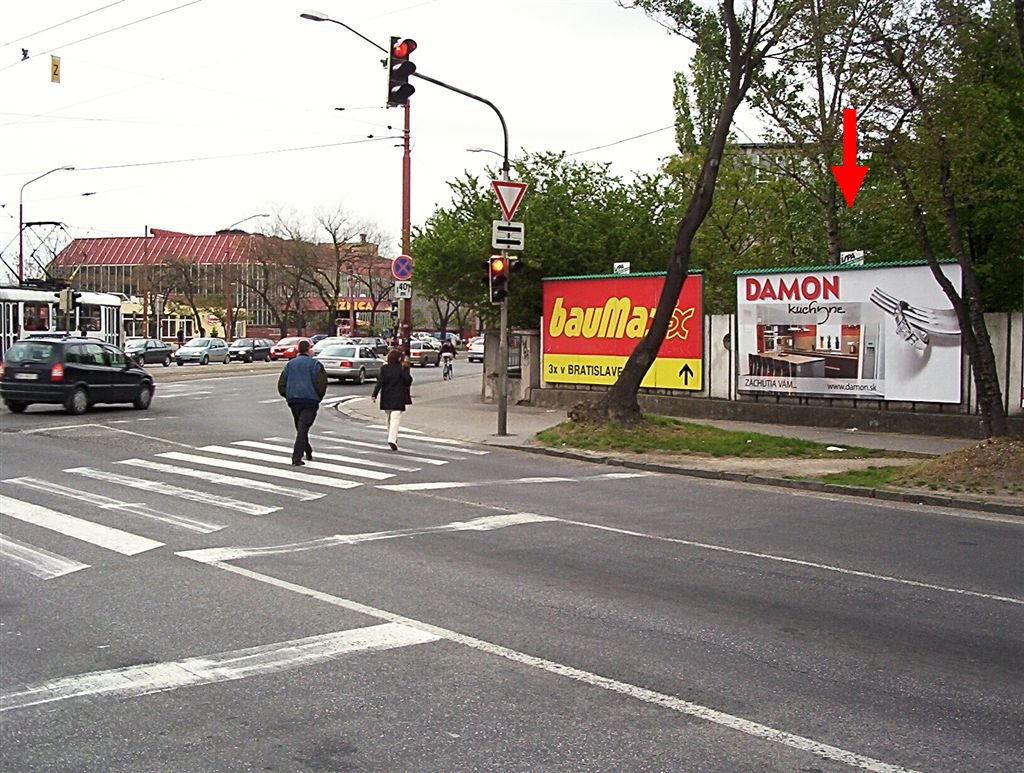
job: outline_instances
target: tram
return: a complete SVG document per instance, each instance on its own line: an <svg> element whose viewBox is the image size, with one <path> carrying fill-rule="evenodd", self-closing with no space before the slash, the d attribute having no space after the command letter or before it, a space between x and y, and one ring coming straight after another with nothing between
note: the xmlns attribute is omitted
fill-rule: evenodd
<svg viewBox="0 0 1024 773"><path fill-rule="evenodd" d="M47 333L81 335L99 339L117 346L123 345L123 334L122 297L116 294L81 291L79 295L76 308L68 314L59 310L59 288L45 288L22 286L0 286L0 357L15 341L32 334Z"/></svg>

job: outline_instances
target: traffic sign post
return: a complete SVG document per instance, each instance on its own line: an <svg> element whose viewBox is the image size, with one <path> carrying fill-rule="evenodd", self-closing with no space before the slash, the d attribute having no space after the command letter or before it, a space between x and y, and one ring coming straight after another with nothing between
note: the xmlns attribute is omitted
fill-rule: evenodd
<svg viewBox="0 0 1024 773"><path fill-rule="evenodd" d="M497 196L501 209L506 221L511 221L522 199L527 187L527 183L505 180L492 180L491 185Z"/></svg>
<svg viewBox="0 0 1024 773"><path fill-rule="evenodd" d="M396 281L394 284L394 297L397 299L408 299L412 297L412 283L409 281Z"/></svg>

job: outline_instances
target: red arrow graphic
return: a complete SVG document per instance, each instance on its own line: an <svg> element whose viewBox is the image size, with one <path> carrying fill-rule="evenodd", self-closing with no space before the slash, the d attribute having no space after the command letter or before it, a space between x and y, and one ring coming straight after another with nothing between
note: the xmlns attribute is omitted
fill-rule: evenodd
<svg viewBox="0 0 1024 773"><path fill-rule="evenodd" d="M857 165L856 160L857 133L856 124L856 109L843 109L843 166L832 166L833 173L849 207L852 207L869 167Z"/></svg>

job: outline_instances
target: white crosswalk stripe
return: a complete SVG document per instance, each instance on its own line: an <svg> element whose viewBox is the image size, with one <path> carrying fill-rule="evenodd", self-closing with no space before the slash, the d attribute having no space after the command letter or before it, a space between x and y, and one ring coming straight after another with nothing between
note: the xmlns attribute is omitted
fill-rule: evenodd
<svg viewBox="0 0 1024 773"><path fill-rule="evenodd" d="M57 483L29 477L6 479L6 482L26 487L45 493L71 498L103 509L129 513L136 516L150 519L200 533L211 533L224 529L223 525L209 523L173 514L163 512L146 504L125 502L102 495L88 492Z"/></svg>
<svg viewBox="0 0 1024 773"><path fill-rule="evenodd" d="M384 480L395 476L391 473L364 469L350 466L333 464L315 461L305 462L305 467L309 469L376 480ZM283 463L290 463L290 450L285 453L277 455L246 450L234 447L212 445L202 447L198 450L209 453L215 453L260 461Z"/></svg>
<svg viewBox="0 0 1024 773"><path fill-rule="evenodd" d="M408 454L404 452L398 457L385 446L380 443L372 443L325 435L311 435L311 441L315 441L319 447L326 443L331 443L330 448L348 448L352 453L354 448L362 448L371 449L366 453L387 455L393 458L399 458L403 461L436 466L442 466L452 461L461 461L466 457L451 457L440 459ZM277 437L266 438L272 441L280 441L286 439Z"/></svg>
<svg viewBox="0 0 1024 773"><path fill-rule="evenodd" d="M88 565L43 549L0 535L0 560L22 569L35 577L46 580L65 575L88 567Z"/></svg>
<svg viewBox="0 0 1024 773"><path fill-rule="evenodd" d="M83 519L48 508L0 495L0 512L5 516L57 532L69 537L126 555L134 555L162 546L164 543Z"/></svg>
<svg viewBox="0 0 1024 773"><path fill-rule="evenodd" d="M87 467L66 468L64 472L138 489L233 510L256 516L265 515L278 511L279 507L267 506L235 499L217 494L189 489L159 481L146 480Z"/></svg>
<svg viewBox="0 0 1024 773"><path fill-rule="evenodd" d="M414 436L412 430L405 430L400 439L404 442L408 441L415 445L430 447L431 446L440 446L445 450L450 450L461 453L479 456L488 455L489 451L471 448L459 440L422 435L417 432ZM386 435L387 429L384 425L367 425L369 429L378 430ZM435 450L440 451L440 448Z"/></svg>
<svg viewBox="0 0 1024 773"><path fill-rule="evenodd" d="M190 477L221 485L243 487L262 492L298 499L302 501L309 501L323 498L326 494L293 487L284 487L268 482L256 479L232 476L205 470L197 470L192 468L135 458L136 459L119 460L118 464L128 465L158 472L164 472L172 475Z"/></svg>
<svg viewBox="0 0 1024 773"><path fill-rule="evenodd" d="M306 484L313 484L342 489L350 489L363 485L358 482L339 478L335 478L302 472L294 468L274 467L252 464L234 459L225 459L216 457L180 452L166 452L157 455L167 459L240 472L247 472L274 478L279 478Z"/></svg>
<svg viewBox="0 0 1024 773"><path fill-rule="evenodd" d="M325 453L317 450L314 457L318 460L323 460L344 462L367 465L373 467L384 467L392 471L413 472L418 471L422 468L403 466L382 461L377 461L337 454ZM273 451L291 455L291 446L276 445L271 443L244 440L246 441L235 441L232 445Z"/></svg>

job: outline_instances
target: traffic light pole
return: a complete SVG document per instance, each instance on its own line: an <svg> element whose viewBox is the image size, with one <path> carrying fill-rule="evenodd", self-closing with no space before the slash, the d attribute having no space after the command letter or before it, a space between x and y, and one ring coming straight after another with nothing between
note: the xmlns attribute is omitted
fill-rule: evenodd
<svg viewBox="0 0 1024 773"><path fill-rule="evenodd" d="M407 100L404 105L403 158L402 177L403 181L402 198L402 255L410 255L411 207L410 197L411 181L410 119L410 106ZM403 347L407 363L411 355L412 297L404 299L402 331Z"/></svg>
<svg viewBox="0 0 1024 773"><path fill-rule="evenodd" d="M498 402L497 435L506 437L507 433L508 328L508 296L500 303L498 361ZM418 72L413 72L412 76L426 81L488 105L497 115L502 126L504 146L502 172L502 179L508 182L510 169L509 156L509 143L507 126L503 116L496 106L489 100ZM508 254L507 250L502 250L502 256L507 260Z"/></svg>

